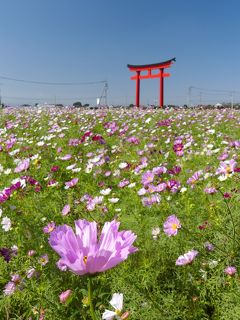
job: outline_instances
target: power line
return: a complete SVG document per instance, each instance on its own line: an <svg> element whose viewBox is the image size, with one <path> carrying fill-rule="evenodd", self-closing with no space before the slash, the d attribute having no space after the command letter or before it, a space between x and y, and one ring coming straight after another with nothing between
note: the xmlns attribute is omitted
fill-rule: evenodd
<svg viewBox="0 0 240 320"><path fill-rule="evenodd" d="M201 91L216 92L222 92L229 93L233 93L237 92L235 93L240 93L240 91L232 90L225 90L215 89L211 89L201 88L192 86L189 88L196 89Z"/></svg>
<svg viewBox="0 0 240 320"><path fill-rule="evenodd" d="M0 80L1 79L18 82L34 84L40 85L38 84L45 85L67 86L84 85L91 85L104 83L108 82L106 80L87 82L47 82L43 81L27 80L14 78L2 76L0 76Z"/></svg>

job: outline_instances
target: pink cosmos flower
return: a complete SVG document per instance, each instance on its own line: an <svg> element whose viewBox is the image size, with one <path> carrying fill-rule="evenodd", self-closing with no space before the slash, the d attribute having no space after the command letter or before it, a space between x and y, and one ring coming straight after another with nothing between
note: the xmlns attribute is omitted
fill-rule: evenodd
<svg viewBox="0 0 240 320"><path fill-rule="evenodd" d="M191 185L191 187L194 187L194 184L198 181L201 176L202 176L203 172L202 170L198 170L200 171L196 171L192 176L193 177L191 177L187 180L187 184Z"/></svg>
<svg viewBox="0 0 240 320"><path fill-rule="evenodd" d="M167 172L167 168L163 166L158 166L160 167L155 167L152 169L152 173L155 175L160 175Z"/></svg>
<svg viewBox="0 0 240 320"><path fill-rule="evenodd" d="M218 160L219 160L223 161L227 159L229 155L227 154L229 153L225 153L221 154L218 158Z"/></svg>
<svg viewBox="0 0 240 320"><path fill-rule="evenodd" d="M181 227L181 226L180 222L176 216L174 215L170 215L164 223L164 233L168 235L169 236L173 236L177 235L179 227L180 229Z"/></svg>
<svg viewBox="0 0 240 320"><path fill-rule="evenodd" d="M217 189L214 187L206 187L204 190L205 193L209 194L213 194L217 192Z"/></svg>
<svg viewBox="0 0 240 320"><path fill-rule="evenodd" d="M41 256L38 261L42 266L45 266L49 261L48 255L46 254L45 254Z"/></svg>
<svg viewBox="0 0 240 320"><path fill-rule="evenodd" d="M144 197L142 198L142 202L143 206L151 207L152 205L156 203L160 203L161 199L160 195L156 194L154 194L149 197Z"/></svg>
<svg viewBox="0 0 240 320"><path fill-rule="evenodd" d="M157 192L161 192L165 190L166 190L167 186L168 185L164 182L159 184L155 187L155 191Z"/></svg>
<svg viewBox="0 0 240 320"><path fill-rule="evenodd" d="M226 267L224 271L225 273L226 274L230 276L232 276L237 272L236 267L232 266L227 266L229 267Z"/></svg>
<svg viewBox="0 0 240 320"><path fill-rule="evenodd" d="M198 254L198 251L194 250L191 250L189 251L183 255L179 256L179 257L176 261L176 265L178 266L187 265L185 264L190 264Z"/></svg>
<svg viewBox="0 0 240 320"><path fill-rule="evenodd" d="M43 228L43 232L46 233L51 233L55 228L55 224L53 221L51 222L46 226Z"/></svg>
<svg viewBox="0 0 240 320"><path fill-rule="evenodd" d="M15 292L17 288L16 289L16 284L12 281L10 281L5 285L4 290L4 295L7 296L11 295Z"/></svg>
<svg viewBox="0 0 240 320"><path fill-rule="evenodd" d="M59 295L59 299L61 303L65 303L72 293L73 292L69 289L63 292Z"/></svg>
<svg viewBox="0 0 240 320"><path fill-rule="evenodd" d="M62 213L63 216L66 216L70 211L70 206L71 205L67 204L63 207L61 214Z"/></svg>
<svg viewBox="0 0 240 320"><path fill-rule="evenodd" d="M77 220L75 223L76 232L68 225L59 226L50 234L49 243L52 248L59 254L61 258L58 262L58 266L62 268L66 267L76 274L81 275L88 274L92 274L105 271L113 267L127 259L128 255L137 251L137 248L133 247L132 245L136 238L136 235L131 231L118 231L120 223L114 220L111 222L106 222L103 227L100 237L98 238L97 223L84 220Z"/></svg>
<svg viewBox="0 0 240 320"><path fill-rule="evenodd" d="M70 154L68 154L64 156L59 159L66 161L71 159L72 157L72 155Z"/></svg>
<svg viewBox="0 0 240 320"><path fill-rule="evenodd" d="M153 172L148 170L148 171L145 172L142 176L142 183L145 188L147 186L154 181L154 178L155 176Z"/></svg>
<svg viewBox="0 0 240 320"><path fill-rule="evenodd" d="M78 182L79 179L77 178L73 178L73 179L67 182L65 182L65 189L71 188L71 187L75 186Z"/></svg>
<svg viewBox="0 0 240 320"><path fill-rule="evenodd" d="M230 144L230 146L236 148L240 148L240 140L236 141L232 141Z"/></svg>
<svg viewBox="0 0 240 320"><path fill-rule="evenodd" d="M183 152L184 147L182 143L174 143L173 150L176 154L178 156L183 156L184 152L184 150Z"/></svg>
<svg viewBox="0 0 240 320"><path fill-rule="evenodd" d="M30 164L30 160L28 159L26 159L24 160L18 164L19 165L15 168L14 172L16 173L19 173L23 171L28 169Z"/></svg>
<svg viewBox="0 0 240 320"><path fill-rule="evenodd" d="M229 160L227 160L223 162L220 162L220 166L219 167L216 171L216 174L219 174L228 175L234 172L234 170L237 164L235 160L233 159Z"/></svg>
<svg viewBox="0 0 240 320"><path fill-rule="evenodd" d="M124 179L120 181L118 185L118 187L123 188L129 184L130 182L128 181L130 180Z"/></svg>
<svg viewBox="0 0 240 320"><path fill-rule="evenodd" d="M170 191L170 192L174 193L178 192L178 191L181 187L181 185L179 181L171 179L172 180L167 181L167 187Z"/></svg>
<svg viewBox="0 0 240 320"><path fill-rule="evenodd" d="M59 170L59 166L52 166L51 168L51 172L55 172Z"/></svg>

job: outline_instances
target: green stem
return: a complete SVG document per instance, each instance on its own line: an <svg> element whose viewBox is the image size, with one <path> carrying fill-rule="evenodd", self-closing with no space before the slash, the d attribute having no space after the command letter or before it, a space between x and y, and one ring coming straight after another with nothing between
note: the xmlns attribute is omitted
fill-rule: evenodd
<svg viewBox="0 0 240 320"><path fill-rule="evenodd" d="M94 309L93 305L92 296L93 296L92 293L93 293L92 286L92 279L90 276L88 279L88 300L90 308L90 313L92 320L97 320Z"/></svg>
<svg viewBox="0 0 240 320"><path fill-rule="evenodd" d="M236 228L233 216L230 208L228 202L224 199L224 202L227 208L227 210L231 220L233 228L233 242L234 252L236 249ZM223 197L224 198L224 195L221 190L219 190Z"/></svg>

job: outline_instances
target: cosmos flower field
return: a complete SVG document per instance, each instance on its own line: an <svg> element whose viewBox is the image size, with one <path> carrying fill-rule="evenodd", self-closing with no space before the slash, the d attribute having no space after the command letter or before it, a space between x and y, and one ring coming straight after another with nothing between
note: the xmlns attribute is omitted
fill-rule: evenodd
<svg viewBox="0 0 240 320"><path fill-rule="evenodd" d="M34 108L30 109L7 108L1 110L0 127L0 319L44 320L107 319L162 319L166 320L205 319L240 319L240 114L238 110L204 110L110 109L88 110L70 108L54 109Z"/></svg>

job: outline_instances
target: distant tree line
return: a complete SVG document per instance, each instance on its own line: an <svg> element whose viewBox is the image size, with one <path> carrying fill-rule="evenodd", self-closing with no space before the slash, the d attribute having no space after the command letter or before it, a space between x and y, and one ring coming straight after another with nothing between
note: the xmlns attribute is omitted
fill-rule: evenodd
<svg viewBox="0 0 240 320"><path fill-rule="evenodd" d="M88 104L82 104L81 102L77 101L78 102L74 102L73 105L75 108L82 108L87 107L90 105Z"/></svg>

